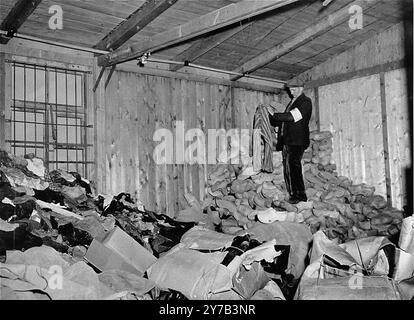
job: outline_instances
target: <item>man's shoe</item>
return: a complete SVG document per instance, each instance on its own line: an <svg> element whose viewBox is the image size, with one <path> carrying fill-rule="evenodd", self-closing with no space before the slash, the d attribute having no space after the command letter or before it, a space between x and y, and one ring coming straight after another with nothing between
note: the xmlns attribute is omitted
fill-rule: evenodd
<svg viewBox="0 0 414 320"><path fill-rule="evenodd" d="M300 201L301 203L301 200L294 198L290 198L292 199L289 199L288 203L289 201L289 203L294 205L299 203Z"/></svg>

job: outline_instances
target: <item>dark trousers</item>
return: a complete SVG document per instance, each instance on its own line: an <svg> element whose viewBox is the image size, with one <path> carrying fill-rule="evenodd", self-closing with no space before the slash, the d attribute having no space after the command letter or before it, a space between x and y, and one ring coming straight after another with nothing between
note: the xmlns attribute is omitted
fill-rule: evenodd
<svg viewBox="0 0 414 320"><path fill-rule="evenodd" d="M287 146L285 145L282 152L283 156L283 160L284 176L286 187L291 199L299 200L303 201L307 201L307 197L305 192L305 188L303 179L302 168L302 159L305 149L303 146Z"/></svg>

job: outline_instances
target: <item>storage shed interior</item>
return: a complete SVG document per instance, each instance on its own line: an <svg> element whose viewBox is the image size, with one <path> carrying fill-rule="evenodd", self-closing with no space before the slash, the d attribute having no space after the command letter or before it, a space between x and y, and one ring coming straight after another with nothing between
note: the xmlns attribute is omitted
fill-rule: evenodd
<svg viewBox="0 0 414 320"><path fill-rule="evenodd" d="M404 16L409 15L410 1L363 1L363 28L351 30L349 8L353 1L333 1L325 7L321 1L279 1L285 6L256 15L257 7L266 7L266 1L180 0L158 15L123 44L119 50L136 45L137 50L153 52L151 42L167 46L152 53L151 58L176 61L188 61L202 66L250 74L283 81L298 77L304 78L317 108L314 126L334 133L334 158L340 174L375 186L382 195L390 197L397 206L402 208L407 191L404 170L410 167L410 132L406 68L407 53L405 43L407 29ZM251 87L242 81L228 82L235 77L219 73L213 74L181 65L152 63L140 69L135 63L118 64L108 83L100 82L97 92L90 92L100 71L96 57L89 53L64 49L16 38L1 47L3 59L43 65L54 62L70 69L86 71L87 91L86 103L88 135L87 161L91 162L88 177L95 181L100 192L127 191L137 195L149 208L175 212L183 200L180 190L188 188L199 198L203 193L206 168L196 165L168 166L157 171L148 154L153 153L152 136L156 127L171 127L173 119L183 120L188 127L211 128L251 127L254 111L259 103L273 101L282 102L283 98L276 89L280 84L276 83L254 88L260 80L250 79ZM103 39L143 5L145 1L70 1L42 1L17 31L21 34L78 46L102 48ZM217 15L218 19L233 21L226 10L238 6L246 18L188 39L178 36L176 44L168 45L169 37L181 26L188 26L189 33L194 34L198 29L208 31L212 29L206 15ZM49 8L59 4L63 10L63 29L51 30ZM3 147L10 138L10 110L3 110L1 140ZM18 1L2 0L0 19L2 22ZM9 82L3 82L2 99L13 99ZM10 75L12 65L2 65L2 74ZM112 71L108 68L103 79ZM148 195L157 194L157 200ZM3 109L11 103L2 104ZM380 96L385 89L385 97Z"/></svg>
<svg viewBox="0 0 414 320"><path fill-rule="evenodd" d="M332 161L339 176L348 177L354 185L374 186L375 194L383 197L389 206L412 214L412 0L406 0L170 0L33 0L0 0L0 148L18 156L32 153L43 160L48 170L62 169L77 172L92 183L95 194L110 195L129 193L148 210L175 218L189 206L187 195L191 193L200 204L211 195L210 174L217 170L217 164L180 162L179 137L194 128L207 138L210 129L252 129L256 108L262 104L275 106L282 113L290 100L282 86L292 80L304 81L306 95L314 102L310 130L332 134ZM156 138L161 129L172 131L173 163L158 164L154 157L161 140ZM185 148L193 141L186 140Z"/></svg>

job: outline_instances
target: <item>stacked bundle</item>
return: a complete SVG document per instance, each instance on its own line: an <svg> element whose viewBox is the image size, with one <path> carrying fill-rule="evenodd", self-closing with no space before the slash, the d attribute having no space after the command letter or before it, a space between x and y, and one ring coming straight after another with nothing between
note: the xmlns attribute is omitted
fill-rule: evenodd
<svg viewBox="0 0 414 320"><path fill-rule="evenodd" d="M209 174L209 178L207 182L208 188L208 195L204 202L204 206L217 224L221 224L222 230L231 234L240 231L241 227L248 228L252 227L257 219L257 213L263 211L285 202L288 197L284 183L281 161L275 152L274 164L275 170L272 174L254 172L251 166L244 167L233 165L219 165Z"/></svg>
<svg viewBox="0 0 414 320"><path fill-rule="evenodd" d="M365 184L355 185L346 177L338 176L332 157L332 134L328 132L311 132L311 145L304 155L304 178L308 202L292 205L286 202L288 198L283 177L281 153L274 153L274 165L275 169L272 174L253 172L251 166L242 168L231 165L220 165L209 175L208 184L208 191L209 195L204 202L204 207L209 214L213 215L216 226L220 226L223 232L234 234L242 228L250 228L257 222L268 223L279 221L304 222L311 226L313 233L323 229L331 239L336 239L341 243L354 239L377 235L390 236L399 233L401 222L404 216L402 212L387 205L387 201L381 196L375 194L375 188Z"/></svg>
<svg viewBox="0 0 414 320"><path fill-rule="evenodd" d="M335 165L332 157L333 149L332 134L329 132L312 132L310 135L311 144L304 154L303 159L305 164L313 164L317 165L319 169L325 171L332 172L336 170L336 165Z"/></svg>
<svg viewBox="0 0 414 320"><path fill-rule="evenodd" d="M349 178L340 176L335 172L336 168L332 160L332 134L328 132L311 132L311 147L304 157L304 178L309 204L308 208L302 212L306 222L311 226L313 233L320 229L325 230L330 239L338 239L340 243L355 239L370 236L392 236L399 233L401 222L404 216L403 212L388 206L387 201L381 196L375 194L375 188L364 184L354 185Z"/></svg>

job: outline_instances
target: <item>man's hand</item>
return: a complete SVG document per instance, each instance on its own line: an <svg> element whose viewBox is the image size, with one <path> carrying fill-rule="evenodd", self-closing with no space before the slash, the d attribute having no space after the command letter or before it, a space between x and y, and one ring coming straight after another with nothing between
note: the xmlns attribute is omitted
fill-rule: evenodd
<svg viewBox="0 0 414 320"><path fill-rule="evenodd" d="M272 105L268 105L266 106L268 111L272 116L276 111L276 107Z"/></svg>

